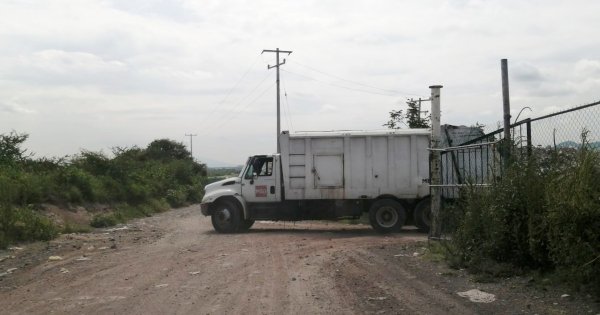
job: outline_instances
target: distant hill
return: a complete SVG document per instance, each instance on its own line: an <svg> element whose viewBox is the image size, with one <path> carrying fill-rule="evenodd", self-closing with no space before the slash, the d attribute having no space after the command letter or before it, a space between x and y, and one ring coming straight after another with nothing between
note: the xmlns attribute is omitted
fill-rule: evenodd
<svg viewBox="0 0 600 315"><path fill-rule="evenodd" d="M205 164L210 168L230 167L237 167L241 164L235 164L212 159L203 157L197 157L197 159L201 161L200 162Z"/></svg>
<svg viewBox="0 0 600 315"><path fill-rule="evenodd" d="M557 143L557 147L562 148L576 148L576 149L581 147L581 144L574 141L565 141L558 144ZM589 146L594 149L600 149L600 141L595 141L597 142L593 142L589 143Z"/></svg>
<svg viewBox="0 0 600 315"><path fill-rule="evenodd" d="M237 166L235 167L208 167L208 176L211 177L230 177L237 176L241 171L243 167L244 166Z"/></svg>

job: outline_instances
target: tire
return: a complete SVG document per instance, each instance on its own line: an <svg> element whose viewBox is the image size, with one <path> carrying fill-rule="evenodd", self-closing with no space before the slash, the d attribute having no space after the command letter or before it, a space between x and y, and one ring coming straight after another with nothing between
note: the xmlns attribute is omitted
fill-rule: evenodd
<svg viewBox="0 0 600 315"><path fill-rule="evenodd" d="M430 197L426 197L419 201L416 206L413 214L415 226L422 232L429 232L431 225L431 201Z"/></svg>
<svg viewBox="0 0 600 315"><path fill-rule="evenodd" d="M249 220L243 220L241 225L241 229L242 231L246 231L246 230L250 229L255 222L255 220L251 219L247 219Z"/></svg>
<svg viewBox="0 0 600 315"><path fill-rule="evenodd" d="M391 199L381 199L372 204L369 211L369 220L372 227L379 233L390 233L395 231L399 231L406 221L406 209L398 202Z"/></svg>
<svg viewBox="0 0 600 315"><path fill-rule="evenodd" d="M220 233L234 233L239 231L242 226L242 211L236 203L231 201L226 200L220 202L215 209L211 217L211 221L215 230Z"/></svg>

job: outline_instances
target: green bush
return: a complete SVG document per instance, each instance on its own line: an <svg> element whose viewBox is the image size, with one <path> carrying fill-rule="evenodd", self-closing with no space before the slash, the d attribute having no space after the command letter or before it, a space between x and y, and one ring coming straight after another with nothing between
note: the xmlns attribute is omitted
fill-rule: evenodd
<svg viewBox="0 0 600 315"><path fill-rule="evenodd" d="M185 187L184 188L174 189L170 189L167 191L165 199L172 207L180 207L185 205L187 200L188 193Z"/></svg>
<svg viewBox="0 0 600 315"><path fill-rule="evenodd" d="M0 238L0 245L19 240L45 239L57 233L55 228L45 219L27 207L32 204L49 203L61 205L70 204L82 204L99 202L117 206L114 213L95 215L90 225L97 227L104 227L124 222L129 219L167 210L170 206L179 207L192 202L199 202L203 194L202 187L206 181L206 166L194 161L182 143L166 139L155 140L146 147L114 148L112 159L101 152L84 151L72 158L49 159L45 158L35 159L21 147L29 135L12 132L8 134L0 134L0 203L5 205L2 211ZM79 230L79 227L65 226L64 231Z"/></svg>
<svg viewBox="0 0 600 315"><path fill-rule="evenodd" d="M90 226L86 224L86 225L75 224L67 222L66 222L64 226L61 231L61 234L80 233L86 233L91 231Z"/></svg>
<svg viewBox="0 0 600 315"><path fill-rule="evenodd" d="M566 152L571 158L565 158L562 153L552 149L537 150L531 158L514 161L505 171L502 177L488 189L469 187L464 190L458 203L448 211L447 215L453 217L456 223L451 230L452 240L447 248L454 265L467 267L474 271L498 275L503 274L499 267L508 264L517 270L528 269L555 270L568 276L569 282L586 285L600 292L600 238L600 152L591 150L585 146L576 154Z"/></svg>
<svg viewBox="0 0 600 315"><path fill-rule="evenodd" d="M116 225L116 224L120 222L118 221L114 214L110 213L111 214L103 214L95 215L92 219L90 223L91 227L99 228L108 227Z"/></svg>
<svg viewBox="0 0 600 315"><path fill-rule="evenodd" d="M147 204L148 208L153 212L156 213L163 212L169 209L170 207L169 203L166 200L162 199L151 199Z"/></svg>
<svg viewBox="0 0 600 315"><path fill-rule="evenodd" d="M5 248L9 243L21 241L49 240L55 237L58 233L58 229L49 219L38 214L32 209L28 207L13 207L9 205L0 205L0 248Z"/></svg>
<svg viewBox="0 0 600 315"><path fill-rule="evenodd" d="M600 293L600 229L600 154L584 147L575 162L554 178L549 184L546 196L547 202L547 240L550 260L556 265L559 271L569 275L574 281L591 285Z"/></svg>

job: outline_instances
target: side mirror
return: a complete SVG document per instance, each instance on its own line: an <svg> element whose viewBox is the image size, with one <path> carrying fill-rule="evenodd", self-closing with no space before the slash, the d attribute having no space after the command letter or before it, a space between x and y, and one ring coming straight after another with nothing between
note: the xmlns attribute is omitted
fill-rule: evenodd
<svg viewBox="0 0 600 315"><path fill-rule="evenodd" d="M250 181L250 184L253 184L255 179L257 179L258 175L256 172L253 172L252 177Z"/></svg>

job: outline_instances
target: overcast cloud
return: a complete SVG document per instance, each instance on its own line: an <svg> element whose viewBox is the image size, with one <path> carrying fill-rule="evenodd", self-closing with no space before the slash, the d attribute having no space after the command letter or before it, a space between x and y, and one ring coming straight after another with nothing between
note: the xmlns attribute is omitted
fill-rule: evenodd
<svg viewBox="0 0 600 315"><path fill-rule="evenodd" d="M442 84L442 123L470 125L480 122L494 127L501 118L500 58L508 58L512 107L515 113L527 105L533 110L522 115L535 116L600 99L600 44L596 32L600 28L599 1L465 1L346 1L96 0L5 0L0 2L0 134L14 130L31 134L26 146L38 156L60 156L77 153L81 149L110 151L111 146L144 146L156 138L169 138L188 143L185 133L194 133L194 155L202 161L241 164L249 154L275 152L275 73L266 66L274 63L274 54L259 54L263 48L293 50L282 70L283 130L380 129L390 110L400 108L407 97L428 97L430 84Z"/></svg>

